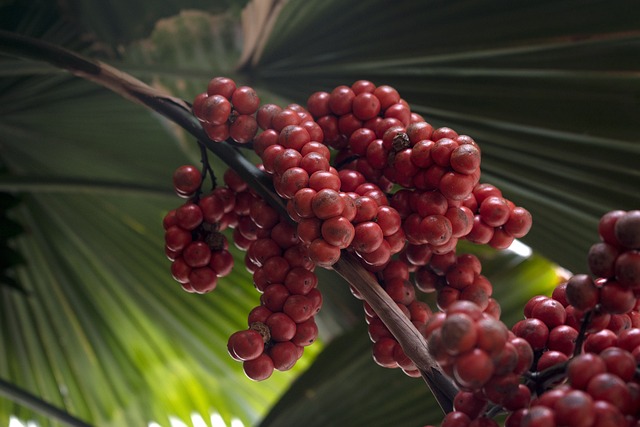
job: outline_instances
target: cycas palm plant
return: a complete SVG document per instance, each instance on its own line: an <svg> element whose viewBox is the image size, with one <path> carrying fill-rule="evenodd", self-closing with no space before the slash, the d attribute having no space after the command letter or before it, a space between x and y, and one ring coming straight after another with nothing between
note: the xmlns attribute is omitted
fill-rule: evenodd
<svg viewBox="0 0 640 427"><path fill-rule="evenodd" d="M2 340L0 424L7 425L11 416L58 426L57 413L41 413L46 403L94 426L169 424L172 418L197 426L193 413L208 420L214 412L229 424L235 417L247 425L346 425L415 426L439 422L443 415L423 382L374 365L360 303L351 296L348 284L331 271L319 272L325 303L318 320L321 336L294 368L260 383L250 382L227 353L227 337L246 325L246 315L259 301L239 250L234 252L237 268L209 295L188 295L172 280L163 250L162 216L179 203L171 187L171 172L183 163L197 163L201 152L193 136L180 126L97 85L60 71L73 66L48 47L38 51L16 42L15 34L51 43L113 66L176 98L191 101L215 75L226 75L258 89L264 102L304 104L311 93L362 79L395 87L415 110L435 126L448 126L474 137L482 148L482 181L497 184L512 201L532 212L535 225L523 241L534 249L530 257L468 244L463 250L477 253L502 305L504 321L510 326L522 316L522 307L531 295L550 292L561 277L557 265L575 272L587 272L586 253L597 237L597 220L608 210L640 207L640 147L637 136L640 104L638 3L621 1L512 2L496 0L474 2L292 1L215 2L189 1L90 2L77 0L66 2L4 2L0 7L2 34L0 45L0 188L2 199L2 270L0 274L0 336ZM211 154L212 167L220 177L226 163Z"/></svg>

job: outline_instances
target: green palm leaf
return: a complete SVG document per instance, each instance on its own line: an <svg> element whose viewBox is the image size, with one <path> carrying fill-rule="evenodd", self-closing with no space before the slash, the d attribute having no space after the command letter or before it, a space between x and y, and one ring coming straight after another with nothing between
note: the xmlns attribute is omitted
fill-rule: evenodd
<svg viewBox="0 0 640 427"><path fill-rule="evenodd" d="M244 30L259 35L241 51L239 3L172 1L160 7L141 1L133 12L128 1L113 1L99 5L78 0L59 8L43 1L31 8L11 5L15 20L2 19L2 27L44 38L103 59L188 101L214 76L222 73L260 88L264 102L304 102L311 93L362 79L395 86L415 110L436 126L448 126L474 137L483 148L483 180L500 186L508 197L534 213L535 226L524 240L539 253L576 272L586 271L586 250L597 238L595 223L606 210L640 206L637 124L639 105L637 4L622 1L510 2L499 0L472 2L389 2L291 1L248 5ZM171 415L187 421L192 413L220 412L227 423L233 416L253 425L322 347L313 346L298 369L257 385L244 379L239 365L226 356L226 336L245 325L246 312L258 301L248 274L239 269L211 295L200 298L184 294L168 275L168 263L162 255L161 215L180 202L170 192L169 174L178 165L195 159L196 145L183 131L89 84L81 83L41 63L4 58L0 62L0 155L12 174L0 176L0 189L27 193L24 203L9 212L27 231L12 241L29 263L16 271L28 295L1 286L0 338L7 356L0 358L0 376L96 425L143 425L153 419L166 426ZM422 383L373 365L361 326L361 310L344 285L328 272L322 286L326 301L320 320L324 339L338 337L265 418L262 425L294 425L322 420L338 426L394 419L394 426L438 421L441 416ZM548 293L558 278L552 264L537 255L528 260L489 251L481 253L503 306L503 318L512 324L521 314L522 303L535 293ZM8 400L0 398L0 424L13 413L26 420L34 415ZM169 15L196 6L205 11L183 11L173 18Z"/></svg>

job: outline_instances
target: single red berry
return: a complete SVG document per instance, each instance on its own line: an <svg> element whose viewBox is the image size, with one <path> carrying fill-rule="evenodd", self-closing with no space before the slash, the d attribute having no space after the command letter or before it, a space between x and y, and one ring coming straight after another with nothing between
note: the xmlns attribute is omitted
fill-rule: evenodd
<svg viewBox="0 0 640 427"><path fill-rule="evenodd" d="M264 353L254 359L243 362L243 369L247 377L252 380L257 381L262 381L268 379L272 374L274 370L274 365L273 360L266 354Z"/></svg>
<svg viewBox="0 0 640 427"><path fill-rule="evenodd" d="M258 129L258 125L256 119L250 115L241 114L236 117L229 127L229 136L235 141L242 144L252 141L256 134Z"/></svg>
<svg viewBox="0 0 640 427"><path fill-rule="evenodd" d="M208 84L207 90L207 94L210 96L218 94L223 96L229 100L231 99L233 93L236 89L236 83L232 79L225 77L214 77Z"/></svg>
<svg viewBox="0 0 640 427"><path fill-rule="evenodd" d="M614 226L614 233L617 240L622 245L627 248L634 249L640 249L640 210L633 210L627 212L619 217Z"/></svg>
<svg viewBox="0 0 640 427"><path fill-rule="evenodd" d="M246 86L241 86L236 88L232 95L231 100L234 108L242 115L251 115L256 112L260 104L260 100L257 94L253 88Z"/></svg>
<svg viewBox="0 0 640 427"><path fill-rule="evenodd" d="M215 94L209 96L204 101L201 109L202 113L201 119L205 122L211 125L222 125L228 122L232 110L232 106L228 99L223 96Z"/></svg>
<svg viewBox="0 0 640 427"><path fill-rule="evenodd" d="M251 360L255 359L263 353L264 349L264 343L262 335L257 331L253 329L246 330L238 331L229 336L227 347L231 356L238 361Z"/></svg>
<svg viewBox="0 0 640 427"><path fill-rule="evenodd" d="M190 195L196 192L200 187L202 179L202 174L195 166L189 165L183 165L176 169L173 174L173 184L176 192L180 195Z"/></svg>

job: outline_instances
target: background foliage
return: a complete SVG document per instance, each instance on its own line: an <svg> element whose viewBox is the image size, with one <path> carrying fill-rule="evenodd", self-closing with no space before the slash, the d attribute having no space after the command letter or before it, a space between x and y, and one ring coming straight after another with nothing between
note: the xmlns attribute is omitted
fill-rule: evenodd
<svg viewBox="0 0 640 427"><path fill-rule="evenodd" d="M188 296L171 280L162 250L161 216L180 202L171 192L170 175L178 165L196 160L194 140L168 122L102 89L39 62L0 55L0 191L20 195L20 205L5 210L6 217L20 224L25 232L13 237L3 222L4 264L18 251L26 262L10 270L0 289L0 377L93 424L103 426L168 424L171 416L193 425L191 414L219 413L228 424L234 417L251 426L340 425L419 426L442 418L422 382L374 365L359 304L330 272L321 281L326 304L320 316L322 341L311 347L297 368L258 384L248 381L226 353L226 336L245 325L247 311L259 301L248 274L240 267L209 296ZM304 103L310 93L364 78L396 87L409 103L435 126L448 126L473 136L483 148L483 181L498 185L510 199L532 211L535 225L524 241L536 250L531 259L468 245L465 249L481 255L509 325L520 316L522 304L531 294L549 291L558 277L553 262L578 273L586 270L585 253L597 237L596 221L605 211L640 207L640 146L637 135L640 116L640 3L628 1L396 1L347 2L334 0L267 2L175 0L158 3L153 0L96 2L84 0L28 1L0 1L0 28L43 39L102 60L187 100L204 89L211 76L226 75L257 88L265 102ZM7 425L11 414L46 425L56 424L0 397L0 425Z"/></svg>

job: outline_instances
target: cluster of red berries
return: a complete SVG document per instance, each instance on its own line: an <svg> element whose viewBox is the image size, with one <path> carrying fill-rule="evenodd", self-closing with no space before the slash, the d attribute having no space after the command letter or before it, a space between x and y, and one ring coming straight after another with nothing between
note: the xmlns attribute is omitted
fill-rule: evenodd
<svg viewBox="0 0 640 427"><path fill-rule="evenodd" d="M172 262L171 269L174 278L189 292L206 293L216 288L218 278L229 274L233 267L233 257L228 251L227 239L223 232L228 228L233 229L232 239L236 247L245 251L245 267L252 273L255 287L261 293L260 304L248 316L249 328L232 334L227 343L230 356L241 362L248 377L255 380L263 380L271 376L274 369L282 371L290 369L302 355L304 347L313 343L317 337L318 329L314 319L322 304L322 296L316 288L317 278L313 272L315 265L308 259L306 248L298 239L295 226L253 192L235 171L228 169L224 175L225 186L215 188L206 196L200 195L204 175L194 166L186 165L178 168L173 175L175 192L188 200L184 205L168 212L164 219L166 254Z"/></svg>
<svg viewBox="0 0 640 427"><path fill-rule="evenodd" d="M168 212L162 221L165 231L165 253L172 262L171 271L174 278L187 292L206 293L216 288L218 278L228 275L233 267L233 256L229 253L227 240L223 233L231 221L232 195L228 187L218 187L202 198L200 193L202 174L195 166L185 165L176 169L173 175L174 189L180 197L188 199L183 205Z"/></svg>
<svg viewBox="0 0 640 427"><path fill-rule="evenodd" d="M529 370L534 360L534 353L530 345L523 339L510 332L503 322L486 313L475 303L463 299L451 304L446 310L435 315L428 324L426 332L430 350L441 367L455 382L461 390L474 392L477 400L484 402L485 407L490 402L510 410L518 409L529 402L531 394L528 388L520 383L520 376Z"/></svg>
<svg viewBox="0 0 640 427"><path fill-rule="evenodd" d="M404 235L401 229L401 219L397 212L388 205L387 197L376 185L366 182L362 175L354 171L337 171L330 163L330 151L322 142L323 132L306 110L299 106L292 105L280 111L267 104L258 110L261 126L269 126L256 138L255 149L262 159L264 170L271 175L276 192L287 201L287 209L292 220L298 223L297 229L300 240L308 245L309 255L315 264L324 267L329 267L339 260L342 248L352 250L362 258L367 265L382 266L390 260L391 255L398 252L404 243ZM266 109L274 113L270 121L264 118Z"/></svg>
<svg viewBox="0 0 640 427"><path fill-rule="evenodd" d="M299 240L294 225L256 195L252 195L248 209L238 219L238 223L234 231L234 242L238 248L245 250L245 266L253 275L253 283L260 296L260 304L248 314L248 329L236 332L230 336L228 343L229 354L235 359L242 362L245 374L253 380L260 381L269 378L275 370L283 371L291 369L302 355L305 347L312 344L317 337L318 331L314 318L322 306L322 296L316 287L318 280L314 272L315 265L308 258L306 248Z"/></svg>
<svg viewBox="0 0 640 427"><path fill-rule="evenodd" d="M486 313L498 319L500 318L500 307L496 300L492 298L493 288L487 277L481 274L482 265L479 259L471 254L463 254L457 255L453 251L442 255L426 253L422 248L409 245L406 251L407 260L417 267L414 276L415 286L421 291L425 293L437 292L436 302L439 309L444 311L455 301L462 300L474 302Z"/></svg>
<svg viewBox="0 0 640 427"><path fill-rule="evenodd" d="M246 86L237 87L235 82L231 79L223 77L216 77L210 81L206 91L195 97L193 104L193 113L202 123L204 129L210 139L216 142L222 142L230 138L239 143L247 143L253 140L258 128L255 114L260 104L260 99L253 88Z"/></svg>
<svg viewBox="0 0 640 427"><path fill-rule="evenodd" d="M251 117L262 131L253 139L253 148L261 159L260 168L271 176L275 191L285 200L289 219L296 223L295 233L297 252L304 252L312 266L330 267L339 260L342 249L356 254L367 269L378 276L382 285L419 329L424 329L431 312L429 306L415 299L415 287L410 275L419 268L439 271L442 275L456 260L455 250L458 239L465 238L481 225L497 236L502 231L511 238L524 236L532 224L527 211L504 199L498 188L479 185L480 149L472 138L444 127L435 129L418 114L413 113L394 88L361 80L350 86L340 86L330 92L316 92L309 97L306 108L295 103L282 108L274 104L259 105L258 96L248 87L237 88L231 79L218 77L211 80L206 93L196 96L192 108L212 140L219 141L229 136L237 142L249 142L235 136L228 124L243 115ZM282 253L275 254L278 245L269 245L263 242L277 221L277 213L262 201L253 201L262 204L261 217L239 216L233 233L235 245L247 251L245 266L254 273L254 283L261 294L261 311L281 312L287 294L281 277L266 279L262 262L253 255L274 248L267 272L272 275L276 267L286 271ZM401 367L408 375L419 376L417 369L403 354L402 349L379 318L365 303L371 338L377 345L374 356L382 365ZM466 288L460 283L440 288L443 300L470 299L495 313L497 306L490 298L491 286L482 275ZM230 346L230 354L249 366L258 365L258 353L266 355L273 340L271 332L263 335L263 348L253 347L253 352L236 351ZM506 247L504 240L489 238L491 245ZM381 353L395 351L394 361ZM256 379L269 376L255 373L248 376ZM405 187L391 194L395 184ZM332 150L337 151L332 163ZM245 331L243 335L256 335Z"/></svg>
<svg viewBox="0 0 640 427"><path fill-rule="evenodd" d="M510 411L504 426L636 426L640 415L640 379L637 374L640 357L640 303L638 299L637 262L616 262L620 255L637 251L638 241L631 238L640 232L638 211L612 211L602 217L599 224L601 242L594 244L589 255L590 267L594 275L608 271L603 278L578 273L556 287L551 296L538 296L531 298L524 308L524 318L513 325L508 334L511 344L518 340L519 350L517 356L490 358L478 351L482 335L474 331L469 318L457 315L450 321L450 314L461 302L455 302L447 308L446 315L439 313L433 316L426 330L431 331L430 348L441 366L463 390L454 401L454 411L445 416L442 426L498 425L483 415L491 403ZM603 257L602 245L612 245L616 247L615 257ZM506 374L495 370L510 364L519 366L515 371ZM602 270L604 258L610 258L609 270ZM455 358L451 354L463 349L467 350ZM477 347L469 349L474 339ZM626 219L616 226L619 218ZM621 284L618 275L625 277ZM441 323L434 329L432 323Z"/></svg>
<svg viewBox="0 0 640 427"><path fill-rule="evenodd" d="M566 366L567 382L542 393L532 401L529 407L520 409L511 414L509 424L514 426L529 422L538 425L568 425L578 427L613 426L636 426L640 410L640 384L636 377L637 363L637 355L640 350L640 328L625 330L614 344L597 352L586 352L571 359ZM630 352L635 348L635 356Z"/></svg>
<svg viewBox="0 0 640 427"><path fill-rule="evenodd" d="M445 416L442 426L497 426L491 417L500 407L509 412L507 426L574 425L573 414L584 408L591 423L575 421L581 426L632 425L637 424L640 390L635 373L640 357L640 318L638 299L640 284L640 211L616 211L603 216L599 229L602 240L589 252L589 264L594 277L578 274L557 287L551 296L533 297L524 308L524 318L509 330L500 320L500 307L475 255L455 253L460 239L503 249L528 232L532 224L530 212L508 200L496 186L479 182L481 151L476 141L447 127L435 128L414 112L394 88L363 80L309 96L306 106L291 104L283 108L273 104L259 105L259 99L251 87L239 87L230 79L218 77L194 100L193 110L211 139L253 143L262 170L271 178L276 193L285 200L288 217L283 217L234 176L227 184L226 206L217 221L217 231L233 227L233 242L246 253L245 264L260 295L260 304L249 313L248 328L230 335L228 353L243 364L246 375L255 380L267 379L274 370L289 370L319 333L314 318L322 304L314 267L332 268L344 251L353 252L427 341L435 359L460 389L454 400L454 411ZM378 316L365 301L364 310L375 362L417 378L422 374ZM415 291L437 292L438 314L418 298ZM169 248L169 257L184 259L184 247L179 251ZM184 197L196 186L184 185L175 190ZM179 209L166 222L175 228ZM178 276L191 286L190 274ZM598 368L586 369L593 357ZM191 240L200 241L199 233L191 233Z"/></svg>

